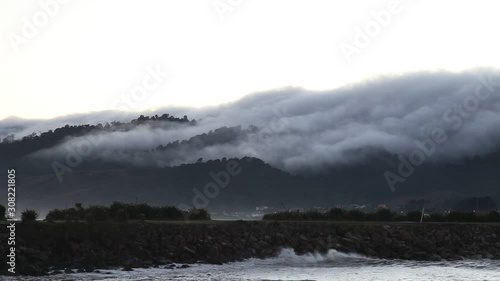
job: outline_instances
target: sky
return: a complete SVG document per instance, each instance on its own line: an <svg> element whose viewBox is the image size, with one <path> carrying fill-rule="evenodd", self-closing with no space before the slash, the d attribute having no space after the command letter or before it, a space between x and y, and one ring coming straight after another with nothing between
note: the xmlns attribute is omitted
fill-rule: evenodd
<svg viewBox="0 0 500 281"><path fill-rule="evenodd" d="M216 0L197 1L63 0L20 1L2 0L0 6L0 120L12 116L28 119L45 119L71 114L111 110L142 112L164 107L196 107L213 106L235 101L248 94L290 87L298 87L311 91L331 90L375 78L422 71L447 71L456 72L479 67L497 68L500 64L500 39L497 35L500 1L312 1L278 0L274 1Z"/></svg>

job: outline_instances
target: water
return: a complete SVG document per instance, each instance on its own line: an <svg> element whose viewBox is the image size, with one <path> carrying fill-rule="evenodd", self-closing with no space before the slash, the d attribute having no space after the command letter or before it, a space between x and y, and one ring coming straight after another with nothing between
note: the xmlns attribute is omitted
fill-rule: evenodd
<svg viewBox="0 0 500 281"><path fill-rule="evenodd" d="M308 280L341 280L358 281L362 280L405 281L433 280L446 281L450 280L457 281L463 280L472 281L500 281L500 261L484 260L470 260L451 262L427 262L388 260L369 258L353 254L345 254L332 250L325 254L310 254L299 256L290 249L284 249L277 257L262 260L254 259L221 265L196 264L189 268L181 269L167 269L163 268L147 269L136 269L132 272L124 272L117 270L103 270L106 274L101 273L81 274L64 274L40 278L16 278L10 277L5 280L78 280L85 281L96 280L119 281L141 281L152 280L159 281L168 280L191 281L205 280L232 281Z"/></svg>

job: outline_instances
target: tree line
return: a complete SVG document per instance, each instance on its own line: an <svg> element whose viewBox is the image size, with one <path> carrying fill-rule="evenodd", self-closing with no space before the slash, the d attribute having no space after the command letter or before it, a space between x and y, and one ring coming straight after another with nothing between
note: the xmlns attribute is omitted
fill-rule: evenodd
<svg viewBox="0 0 500 281"><path fill-rule="evenodd" d="M122 132L131 130L140 125L148 124L154 127L167 127L177 124L196 125L196 120L189 120L186 115L180 118L166 114L160 116L156 115L152 116L147 116L141 115L137 118L125 123L117 121L112 121L111 123L92 125L87 124L70 126L69 125L44 132L32 133L17 140L14 134L10 134L1 139L0 144L0 154L10 158L14 157L18 157L46 148L54 146L68 137L79 137L90 133L113 132Z"/></svg>
<svg viewBox="0 0 500 281"><path fill-rule="evenodd" d="M364 212L360 210L346 210L338 208L333 208L325 212L315 211L286 211L269 214L264 215L263 220L294 221L301 221L303 220L314 221L399 221L420 222L422 215L422 211L412 211L404 213L397 213L387 209L381 209L371 212ZM491 211L487 213L452 211L449 212L426 214L423 219L424 222L500 222L500 213L497 211Z"/></svg>
<svg viewBox="0 0 500 281"><path fill-rule="evenodd" d="M48 222L62 221L71 222L83 221L90 222L103 222L107 221L124 222L131 220L211 220L210 215L205 209L200 209L182 210L172 206L151 206L145 203L135 204L119 202L113 202L110 206L92 205L85 207L80 203L76 203L74 207L63 209L56 209L49 211L45 219ZM21 220L25 222L30 222L35 221L38 217L38 212L29 208L21 213ZM5 207L0 204L0 211L3 215L3 220L5 220Z"/></svg>

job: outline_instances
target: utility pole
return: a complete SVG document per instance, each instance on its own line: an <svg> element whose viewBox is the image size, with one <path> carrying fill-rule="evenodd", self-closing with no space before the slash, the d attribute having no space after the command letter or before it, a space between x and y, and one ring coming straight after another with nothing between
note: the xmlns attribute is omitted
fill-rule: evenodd
<svg viewBox="0 0 500 281"><path fill-rule="evenodd" d="M420 223L424 222L423 221L425 209L425 205L422 210Z"/></svg>

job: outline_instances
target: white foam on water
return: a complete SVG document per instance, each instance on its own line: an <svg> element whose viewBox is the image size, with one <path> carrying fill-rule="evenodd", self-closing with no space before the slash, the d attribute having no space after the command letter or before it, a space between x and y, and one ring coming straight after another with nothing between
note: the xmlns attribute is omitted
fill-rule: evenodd
<svg viewBox="0 0 500 281"><path fill-rule="evenodd" d="M130 273L118 270L101 270L111 274L63 274L54 276L36 277L8 277L4 279L0 275L0 280L17 281L65 281L69 280L76 281L164 281L168 280L177 281L196 281L200 280L221 281L259 281L282 280L293 281L304 280L327 281L351 281L355 280L366 281L426 281L430 280L451 281L489 281L500 280L500 260L474 260L430 262L379 259L366 257L355 253L344 253L333 250L322 253L315 252L298 255L293 249L285 248L275 257L263 259L252 258L241 262L234 262L221 265L201 264L196 264L184 269L166 269L162 268L136 269Z"/></svg>
<svg viewBox="0 0 500 281"><path fill-rule="evenodd" d="M280 263L295 264L309 264L320 263L333 262L355 260L373 260L369 258L358 254L352 253L345 253L339 252L333 249L328 250L326 253L312 252L314 253L308 253L301 255L296 254L294 250L290 248L284 248L276 257L270 258L266 260L273 262L276 261Z"/></svg>

